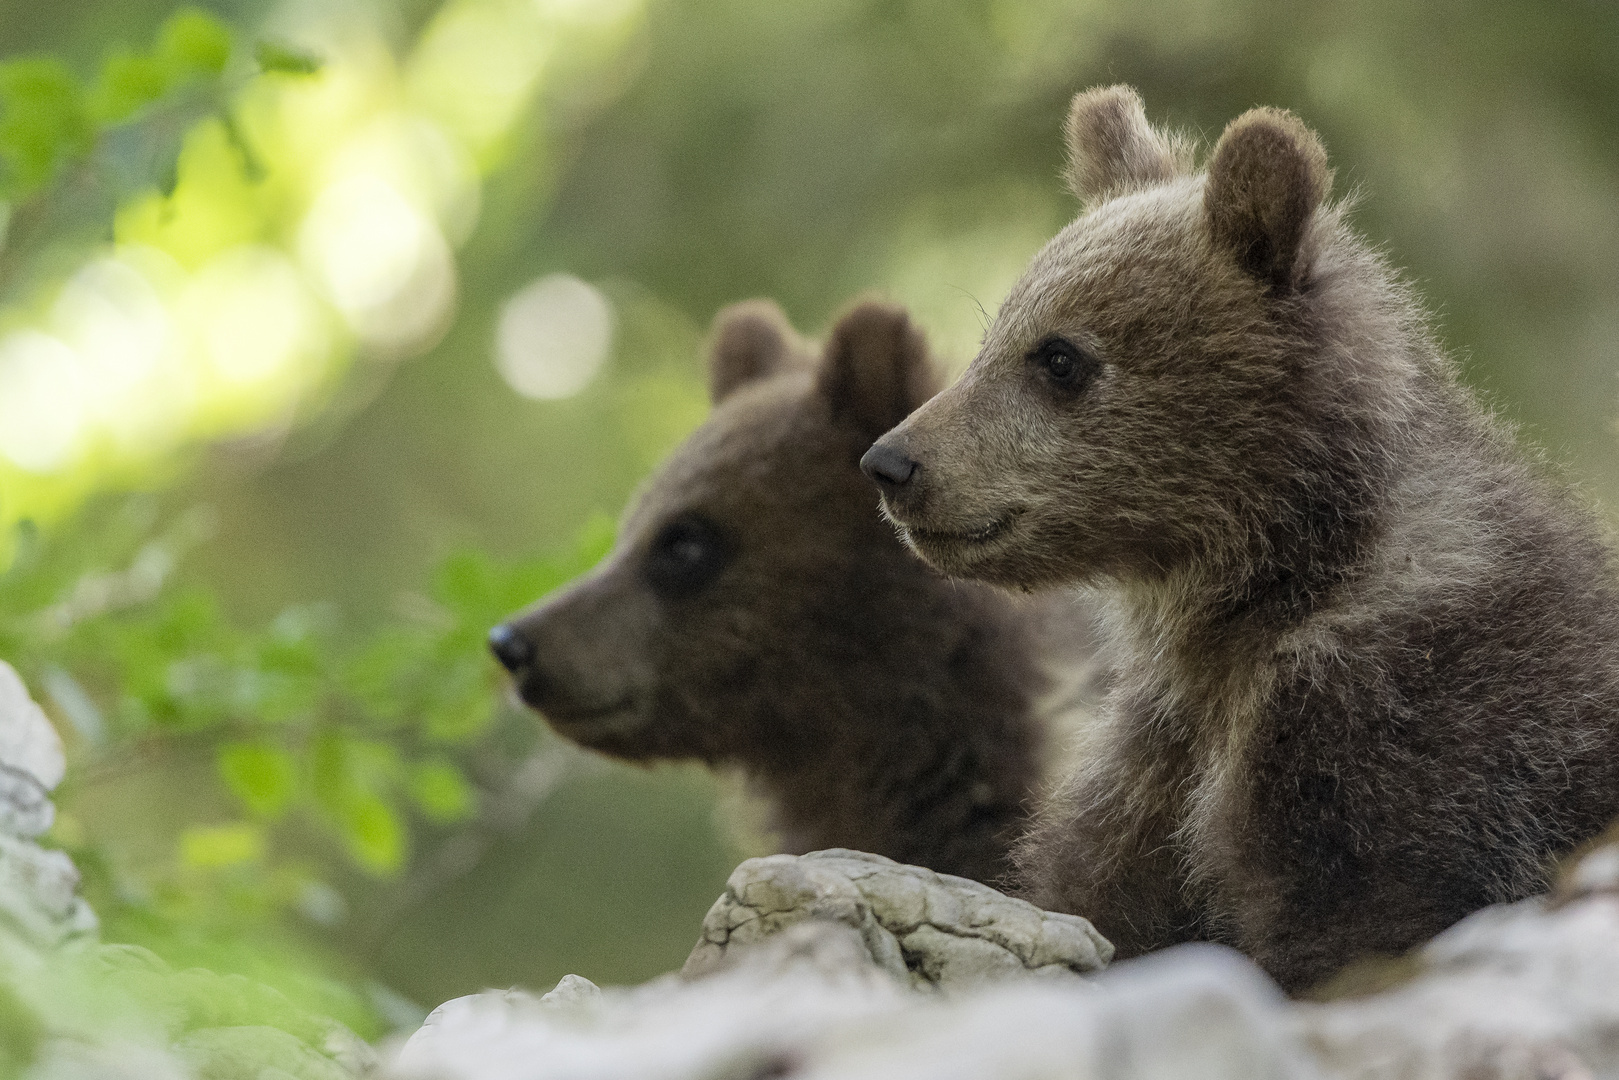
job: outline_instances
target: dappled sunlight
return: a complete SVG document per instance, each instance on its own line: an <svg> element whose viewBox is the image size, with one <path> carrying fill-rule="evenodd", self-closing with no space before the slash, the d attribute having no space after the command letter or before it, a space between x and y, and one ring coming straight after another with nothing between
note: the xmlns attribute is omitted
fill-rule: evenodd
<svg viewBox="0 0 1619 1080"><path fill-rule="evenodd" d="M198 354L198 380L205 402L234 403L233 398L251 402L256 415L240 417L244 421L260 419L291 402L321 375L330 352L330 336L326 331L324 314L292 262L275 249L255 246L233 249L212 260L186 286L179 306Z"/></svg>
<svg viewBox="0 0 1619 1080"><path fill-rule="evenodd" d="M347 367L355 350L393 361L419 352L441 338L454 316L457 290L456 246L468 239L479 217L482 173L497 160L501 142L546 86L546 58L572 35L613 45L641 16L641 0L595 6L522 0L457 0L434 15L411 54L395 57L378 31L351 20L302 27L323 60L313 75L265 75L244 83L232 108L234 126L206 117L185 137L172 194L147 193L118 210L116 250L95 253L38 302L0 313L10 330L0 342L0 525L50 515L141 462L192 439L231 436L289 422L309 396ZM578 281L574 293L512 303L529 318L502 321L501 337L515 350L501 368L528 397L566 397L591 380L610 343L610 315L600 295ZM555 342L534 342L536 326L562 333Z"/></svg>
<svg viewBox="0 0 1619 1080"><path fill-rule="evenodd" d="M300 247L304 262L328 299L362 341L384 348L407 349L426 338L447 320L454 295L454 261L437 224L406 200L397 188L377 175L361 173L342 179L321 192L300 231Z"/></svg>
<svg viewBox="0 0 1619 1080"><path fill-rule="evenodd" d="M86 381L80 359L62 340L35 330L17 330L0 340L0 456L17 468L34 473L51 472L72 464L83 446L87 428Z"/></svg>

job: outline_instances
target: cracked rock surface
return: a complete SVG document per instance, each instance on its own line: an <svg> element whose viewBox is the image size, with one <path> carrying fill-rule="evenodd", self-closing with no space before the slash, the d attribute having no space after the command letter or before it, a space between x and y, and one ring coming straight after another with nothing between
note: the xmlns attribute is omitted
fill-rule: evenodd
<svg viewBox="0 0 1619 1080"><path fill-rule="evenodd" d="M704 919L700 939L682 973L691 978L718 971L737 950L749 948L789 927L810 920L838 922L856 931L870 961L899 982L915 988L951 990L1030 974L1063 978L1100 971L1110 960L1114 949L1086 919L1042 910L977 882L895 862L877 855L835 848L802 856L779 855L747 860L731 874L725 890Z"/></svg>
<svg viewBox="0 0 1619 1080"><path fill-rule="evenodd" d="M936 936L999 948L1023 971L1087 971L1088 924L1031 912L983 887L846 851L756 860L739 868L708 920L686 978L670 976L633 989L601 989L572 975L546 996L493 991L447 1003L410 1039L389 1074L402 1080L765 1080L966 1080L987 1077L1051 1080L1619 1080L1619 833L1574 865L1552 897L1483 910L1400 961L1362 970L1358 994L1323 1003L1289 1002L1258 968L1231 950L1211 945L1180 946L1083 978L1005 978L1011 963L944 960Z"/></svg>

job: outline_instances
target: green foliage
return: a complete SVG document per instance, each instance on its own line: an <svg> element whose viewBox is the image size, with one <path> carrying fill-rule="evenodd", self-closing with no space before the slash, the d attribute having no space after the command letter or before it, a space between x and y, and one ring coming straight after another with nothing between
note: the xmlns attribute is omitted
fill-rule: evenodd
<svg viewBox="0 0 1619 1080"><path fill-rule="evenodd" d="M320 58L312 54L277 42L261 41L255 48L255 58L261 71L298 75L307 75L317 73L323 65Z"/></svg>
<svg viewBox="0 0 1619 1080"><path fill-rule="evenodd" d="M42 1065L47 1033L55 1043L52 1074L77 1053L65 1048L78 1044L89 1057L110 1061L108 1050L149 1063L135 1071L149 1071L165 1052L199 1078L283 1075L306 1080L351 1080L372 1057L352 1032L341 1024L297 1004L274 988L238 975L221 975L201 969L176 970L150 951L133 945L98 945L80 940L53 947L20 939L9 929L0 930L0 1077L26 1076L28 1067Z"/></svg>
<svg viewBox="0 0 1619 1080"><path fill-rule="evenodd" d="M232 49L230 30L206 12L184 8L174 14L161 26L152 50L140 53L123 46L113 49L104 60L95 89L90 96L94 118L104 124L119 124L176 89L222 75Z"/></svg>
<svg viewBox="0 0 1619 1080"><path fill-rule="evenodd" d="M221 746L218 752L219 771L228 788L255 817L272 819L281 817L295 796L297 778L294 757L285 749L267 741L231 743Z"/></svg>
<svg viewBox="0 0 1619 1080"><path fill-rule="evenodd" d="M83 91L65 64L51 57L17 59L0 65L0 156L6 167L4 193L11 199L28 196L51 180L63 162L84 155L92 145L93 129Z"/></svg>
<svg viewBox="0 0 1619 1080"><path fill-rule="evenodd" d="M11 1077L19 1075L25 1067L34 1061L45 1032L41 1017L25 1002L17 990L0 982L0 1076Z"/></svg>
<svg viewBox="0 0 1619 1080"><path fill-rule="evenodd" d="M416 836L466 826L487 794L468 764L486 748L502 695L502 678L484 643L489 626L593 565L612 543L611 523L594 519L564 553L507 564L467 551L446 559L426 592L403 603L403 614L369 630L348 625L329 605L293 606L254 630L232 623L209 592L183 582L176 570L208 529L206 513L164 519L148 497L94 503L78 521L45 535L26 523L17 532L12 563L0 577L0 655L13 662L66 729L72 751L55 838L78 862L110 936L155 947L166 956L247 972L362 1030L377 1030L371 1007L306 971L326 964L276 942L284 914L341 901L323 879L355 871L385 880L409 869ZM117 784L147 782L127 762L206 763L188 774L201 782L171 804L182 813L168 825L169 856L134 872L121 860L119 839L83 833L77 806L128 798ZM12 1030L0 1000L0 1055L25 1052L27 1026ZM287 1029L255 1006L243 1006L241 1022ZM532 732L532 720L507 713L507 721Z"/></svg>
<svg viewBox="0 0 1619 1080"><path fill-rule="evenodd" d="M90 160L99 142L109 146L108 158L154 157L148 148L132 149L155 138L165 148L139 181L158 184L171 173L178 144L170 123L156 123L151 132L113 132L149 107L182 90L192 90L214 110L222 108L216 82L224 71L232 49L230 30L211 15L196 9L181 9L164 22L150 51L140 52L121 45L108 54L93 86L82 85L65 63L53 57L27 57L0 64L0 158L6 163L3 196L14 201L31 197L49 185L64 166ZM118 172L119 160L103 161L100 172ZM188 126L198 117L182 114L180 127Z"/></svg>
<svg viewBox="0 0 1619 1080"><path fill-rule="evenodd" d="M209 14L199 9L182 9L170 16L159 31L155 53L168 67L171 81L218 76L223 72L232 50L230 30Z"/></svg>
<svg viewBox="0 0 1619 1080"><path fill-rule="evenodd" d="M0 255L0 284L14 289L59 270L68 247L86 250L108 238L118 209L143 193L174 194L179 161L188 134L210 121L218 124L235 150L245 180L257 185L269 172L240 127L234 112L246 82L267 72L306 74L319 70L319 60L293 49L265 42L256 48L257 66L229 64L235 48L231 29L211 14L196 8L181 8L164 20L147 48L112 45L92 78L82 80L65 62L53 56L26 56L0 63L0 200L21 211Z"/></svg>
<svg viewBox="0 0 1619 1080"><path fill-rule="evenodd" d="M500 696L501 678L484 645L489 626L591 566L611 544L611 524L594 520L566 554L504 566L479 553L459 553L442 564L429 595L415 599L410 618L358 634L322 605L289 608L257 632L231 624L208 592L157 576L154 565L172 566L184 551L185 523L143 537L141 525L152 519L136 502L87 518L83 532L69 532L56 544L43 543L31 528L18 537L18 558L0 580L0 655L11 655L35 685L53 686L58 699L78 701L80 734L94 738L85 767L167 743L205 740L221 785L247 821L192 825L180 838L181 862L192 867L214 868L258 861L266 856L266 827L294 813L316 823L341 844L355 864L374 874L395 874L408 860L412 817L442 826L465 818L477 808L476 790L455 757L487 731ZM91 532L112 544L108 552L86 538Z"/></svg>

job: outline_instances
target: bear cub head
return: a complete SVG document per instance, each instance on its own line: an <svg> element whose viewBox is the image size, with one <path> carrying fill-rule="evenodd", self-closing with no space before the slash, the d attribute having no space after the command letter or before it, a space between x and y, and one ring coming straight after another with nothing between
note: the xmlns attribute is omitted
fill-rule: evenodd
<svg viewBox="0 0 1619 1080"><path fill-rule="evenodd" d="M774 303L750 300L720 312L711 335L709 381L713 413L646 484L622 522L616 547L592 574L496 630L498 655L513 669L519 694L561 733L582 744L628 759L683 757L722 762L761 736L745 720L806 681L819 682L813 666L859 650L868 633L855 613L892 599L867 588L881 573L887 547L904 555L887 537L869 487L854 465L872 440L928 397L935 388L923 341L902 311L873 303L858 306L837 323L821 358L799 339ZM834 696L840 691L829 676L816 690ZM786 749L791 732L768 734ZM797 678L781 679L783 668L800 668Z"/></svg>
<svg viewBox="0 0 1619 1080"><path fill-rule="evenodd" d="M1228 125L1201 173L1193 171L1188 145L1151 127L1133 89L1112 86L1078 95L1067 122L1068 181L1085 210L1039 252L996 316L969 371L873 446L862 466L883 491L885 511L917 553L944 573L1025 588L1094 580L1161 581L1181 569L1250 562L1257 550L1284 557L1294 539L1336 529L1350 537L1364 508L1344 463L1380 440L1361 437L1397 414L1405 371L1376 342L1397 340L1410 306L1398 296L1382 307L1355 301L1356 283L1380 279L1354 264L1376 257L1339 239L1346 233L1340 208L1325 204L1332 180L1321 143L1297 118L1276 109L1254 109ZM1354 337L1371 345L1353 352L1333 345L1343 319L1378 319L1388 311L1388 326L1357 325ZM1364 478L1381 467L1376 459L1355 461Z"/></svg>
<svg viewBox="0 0 1619 1080"><path fill-rule="evenodd" d="M624 759L684 759L737 768L769 805L787 851L846 846L985 881L1004 875L1042 772L1049 720L1088 693L1089 620L1084 609L1064 599L1036 603L985 586L944 580L909 553L884 520L857 462L874 439L927 399L937 385L922 337L902 310L877 303L858 304L837 323L819 353L799 341L774 305L751 301L718 316L710 353L711 416L664 464L629 509L615 548L594 572L492 632L491 643L524 698L569 739Z"/></svg>

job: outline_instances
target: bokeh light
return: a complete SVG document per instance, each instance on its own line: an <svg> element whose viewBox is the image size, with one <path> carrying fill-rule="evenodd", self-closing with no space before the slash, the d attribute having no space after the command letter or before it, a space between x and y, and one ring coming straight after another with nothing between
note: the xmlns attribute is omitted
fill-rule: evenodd
<svg viewBox="0 0 1619 1080"><path fill-rule="evenodd" d="M34 473L49 472L70 464L82 447L88 419L85 408L87 380L79 356L61 340L38 330L16 330L0 341L0 454L20 469Z"/></svg>
<svg viewBox="0 0 1619 1080"><path fill-rule="evenodd" d="M514 392L531 399L559 399L573 396L589 384L601 368L612 346L613 312L605 295L589 284L568 274L551 274L534 281L511 297L501 309L496 332L496 366Z"/></svg>
<svg viewBox="0 0 1619 1080"><path fill-rule="evenodd" d="M357 174L338 181L321 193L303 224L300 245L305 263L333 305L363 342L384 348L405 349L421 341L446 322L454 297L454 265L446 242L435 224L387 180L372 174Z"/></svg>

